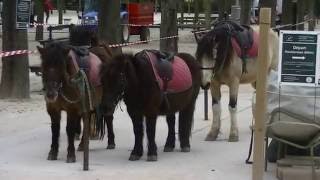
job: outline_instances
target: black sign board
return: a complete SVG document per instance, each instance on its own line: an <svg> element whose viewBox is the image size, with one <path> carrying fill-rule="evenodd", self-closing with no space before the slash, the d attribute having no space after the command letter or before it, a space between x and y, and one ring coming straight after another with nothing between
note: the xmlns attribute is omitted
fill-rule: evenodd
<svg viewBox="0 0 320 180"><path fill-rule="evenodd" d="M27 29L29 21L30 16L31 0L15 0L17 1L16 6L16 28L19 29Z"/></svg>
<svg viewBox="0 0 320 180"><path fill-rule="evenodd" d="M316 85L317 65L317 52L318 32L288 31L281 31L280 38L280 69L279 80L282 84L303 85L312 86Z"/></svg>

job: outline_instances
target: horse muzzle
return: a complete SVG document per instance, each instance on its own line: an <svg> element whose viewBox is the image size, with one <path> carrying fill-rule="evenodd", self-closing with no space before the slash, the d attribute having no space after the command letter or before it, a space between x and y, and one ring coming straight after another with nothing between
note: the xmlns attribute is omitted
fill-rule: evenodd
<svg viewBox="0 0 320 180"><path fill-rule="evenodd" d="M46 102L51 103L57 102L56 101L58 98L58 92L54 91L47 91L45 97Z"/></svg>

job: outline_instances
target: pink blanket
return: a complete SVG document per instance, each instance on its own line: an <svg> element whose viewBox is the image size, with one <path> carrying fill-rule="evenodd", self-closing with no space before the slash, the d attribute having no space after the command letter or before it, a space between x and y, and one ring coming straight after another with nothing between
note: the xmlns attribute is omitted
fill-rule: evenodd
<svg viewBox="0 0 320 180"><path fill-rule="evenodd" d="M247 51L247 57L250 58L254 58L258 56L258 49L259 34L257 32L253 32L253 42L252 47L248 50ZM232 46L238 56L238 57L242 57L242 54L241 49L238 43L235 38L231 38L231 40Z"/></svg>
<svg viewBox="0 0 320 180"><path fill-rule="evenodd" d="M186 63L179 57L175 56L172 64L173 68L173 75L172 80L168 82L167 92L170 93L177 93L185 91L192 87L192 78L190 70ZM162 79L160 77L155 66L156 61L158 60L156 56L152 53L151 52L147 52L147 54L152 65L153 70L158 83L161 90L164 90L164 83Z"/></svg>
<svg viewBox="0 0 320 180"><path fill-rule="evenodd" d="M92 86L96 87L101 85L101 81L99 73L101 65L102 64L100 59L94 54L93 53L89 53L88 65L89 69L86 73L87 73L87 76ZM75 54L72 50L70 50L69 55L72 59L74 66L77 67L76 69L79 69L79 66L78 65L76 59L77 58Z"/></svg>

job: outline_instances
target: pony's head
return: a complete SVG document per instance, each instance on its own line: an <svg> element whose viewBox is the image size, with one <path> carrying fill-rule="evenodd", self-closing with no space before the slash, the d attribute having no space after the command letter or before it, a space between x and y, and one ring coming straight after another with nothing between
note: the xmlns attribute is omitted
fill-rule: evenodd
<svg viewBox="0 0 320 180"><path fill-rule="evenodd" d="M129 79L128 68L131 64L130 62L135 57L131 54L129 55L125 54L121 54L121 55L114 56L109 63L104 64L104 65L101 70L101 78L103 86L102 104L104 112L104 114L108 115L112 115L118 102L123 98L128 85L128 77Z"/></svg>
<svg viewBox="0 0 320 180"><path fill-rule="evenodd" d="M37 48L40 53L42 62L41 64L42 70L42 79L45 91L45 97L47 102L55 102L57 99L58 95L63 83L66 81L68 73L67 72L67 60L69 59L68 52L69 54L69 49L65 47L62 46L61 43L54 42L49 44L43 48L38 46Z"/></svg>
<svg viewBox="0 0 320 180"><path fill-rule="evenodd" d="M223 25L219 25L205 35L199 40L196 53L196 59L200 62L202 70L202 82L201 87L205 89L209 88L211 80L215 73L218 73L229 64L230 60L231 50L230 52L229 31L228 26Z"/></svg>

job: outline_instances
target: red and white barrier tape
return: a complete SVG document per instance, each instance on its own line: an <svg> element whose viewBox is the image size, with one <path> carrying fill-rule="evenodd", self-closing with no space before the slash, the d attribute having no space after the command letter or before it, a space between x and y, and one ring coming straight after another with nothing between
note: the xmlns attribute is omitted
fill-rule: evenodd
<svg viewBox="0 0 320 180"><path fill-rule="evenodd" d="M139 44L141 44L153 41L157 41L167 39L177 38L179 36L177 35L173 36L165 37L157 39L152 39L143 41L139 41L127 43L117 44L112 44L108 46L111 48L122 47L134 45ZM5 51L0 53L0 58L12 56L16 55L31 54L35 54L39 52L36 50L16 50L14 51Z"/></svg>
<svg viewBox="0 0 320 180"><path fill-rule="evenodd" d="M170 36L157 39L153 39L142 41L131 42L127 43L117 44L109 45L110 48L122 47L129 46L133 45L146 43L149 42L162 40L169 39L178 38L179 36L177 35L173 35L175 36Z"/></svg>
<svg viewBox="0 0 320 180"><path fill-rule="evenodd" d="M44 27L52 26L65 25L69 25L74 23L62 24L54 24L38 23L29 23L28 25L29 27L33 26L37 27L35 26L46 26ZM126 25L127 26L138 27L142 27L147 26L145 27L156 25L161 25L159 24L121 24L122 26ZM79 23L75 24L73 25L82 25Z"/></svg>
<svg viewBox="0 0 320 180"><path fill-rule="evenodd" d="M0 57L2 58L3 57L7 57L17 55L32 54L34 54L38 52L37 50L17 50L13 51L8 51L4 52L6 51L0 53Z"/></svg>

